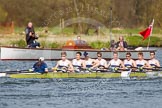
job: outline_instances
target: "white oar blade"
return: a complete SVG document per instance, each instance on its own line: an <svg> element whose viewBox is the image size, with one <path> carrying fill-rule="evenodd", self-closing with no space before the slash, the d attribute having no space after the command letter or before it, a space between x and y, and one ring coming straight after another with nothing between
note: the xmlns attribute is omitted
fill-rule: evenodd
<svg viewBox="0 0 162 108"><path fill-rule="evenodd" d="M159 72L158 75L160 77L162 77L162 72Z"/></svg>
<svg viewBox="0 0 162 108"><path fill-rule="evenodd" d="M0 73L0 77L6 77L8 75L5 73Z"/></svg>
<svg viewBox="0 0 162 108"><path fill-rule="evenodd" d="M121 77L129 77L131 72L131 70L127 71L122 71L121 73Z"/></svg>

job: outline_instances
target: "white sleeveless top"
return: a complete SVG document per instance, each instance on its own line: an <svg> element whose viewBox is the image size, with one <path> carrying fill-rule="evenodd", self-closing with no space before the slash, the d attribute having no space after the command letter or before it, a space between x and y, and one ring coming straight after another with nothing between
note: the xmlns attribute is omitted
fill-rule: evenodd
<svg viewBox="0 0 162 108"><path fill-rule="evenodd" d="M73 66L77 66L81 67L82 65L83 60L79 59L81 60L74 59L72 60L72 64Z"/></svg>
<svg viewBox="0 0 162 108"><path fill-rule="evenodd" d="M62 61L64 60L60 60L58 63L59 66L68 67L70 63L70 61L68 60Z"/></svg>
<svg viewBox="0 0 162 108"><path fill-rule="evenodd" d="M121 60L119 59L116 60L112 59L109 63L111 67L119 67L121 64Z"/></svg>
<svg viewBox="0 0 162 108"><path fill-rule="evenodd" d="M154 59L152 59L147 62L152 66L154 65L155 67L157 64L158 60Z"/></svg>
<svg viewBox="0 0 162 108"><path fill-rule="evenodd" d="M133 60L131 59L129 60L125 59L124 61L124 65L127 66L132 66L133 64Z"/></svg>
<svg viewBox="0 0 162 108"><path fill-rule="evenodd" d="M108 63L107 62L105 59L101 59L101 60L96 59L99 63L99 65L103 66Z"/></svg>
<svg viewBox="0 0 162 108"><path fill-rule="evenodd" d="M85 65L93 65L93 60L91 59L87 59L89 60L85 60Z"/></svg>
<svg viewBox="0 0 162 108"><path fill-rule="evenodd" d="M148 62L145 60L136 60L137 67L138 66L143 66Z"/></svg>

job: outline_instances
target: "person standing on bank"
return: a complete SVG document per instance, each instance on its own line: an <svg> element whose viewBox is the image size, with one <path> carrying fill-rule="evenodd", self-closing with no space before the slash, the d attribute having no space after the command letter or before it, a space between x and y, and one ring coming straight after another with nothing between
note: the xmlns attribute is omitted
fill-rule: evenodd
<svg viewBox="0 0 162 108"><path fill-rule="evenodd" d="M122 35L121 37L120 35L119 40L116 44L117 46L116 47L117 49L116 50L122 51L126 51L128 46L126 41L124 41L124 37Z"/></svg>
<svg viewBox="0 0 162 108"><path fill-rule="evenodd" d="M35 40L39 38L38 37L35 33L34 28L32 22L29 22L28 25L25 30L26 38L26 42L28 47L31 48L36 48L40 47L40 43L39 43Z"/></svg>

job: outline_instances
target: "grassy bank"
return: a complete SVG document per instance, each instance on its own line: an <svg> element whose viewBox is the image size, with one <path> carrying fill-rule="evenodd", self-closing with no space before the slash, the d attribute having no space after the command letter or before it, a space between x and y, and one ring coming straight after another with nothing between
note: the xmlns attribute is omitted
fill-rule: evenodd
<svg viewBox="0 0 162 108"><path fill-rule="evenodd" d="M148 37L146 40L145 39L144 41L142 36L129 36L131 37L126 37L126 41L127 41L129 46L139 47L137 46L146 47L148 45L149 39ZM152 36L151 35L150 40L149 46L154 47L162 47L162 40L158 37Z"/></svg>

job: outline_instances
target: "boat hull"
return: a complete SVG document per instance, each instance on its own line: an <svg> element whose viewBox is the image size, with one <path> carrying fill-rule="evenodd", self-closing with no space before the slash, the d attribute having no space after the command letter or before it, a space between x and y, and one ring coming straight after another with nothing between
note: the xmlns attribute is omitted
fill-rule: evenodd
<svg viewBox="0 0 162 108"><path fill-rule="evenodd" d="M76 57L75 56L76 52L80 51L83 55L84 51L87 51L89 55L91 58L95 58L97 57L96 54L98 51L102 52L103 58L106 58L104 59L109 60L113 58L113 52L111 51L107 51L91 49L44 49L40 48L36 49L25 48L21 48L5 47L0 47L0 60L37 60L38 58L43 56L46 60L57 60L61 59L61 55L60 57L62 51L66 51L67 53L67 57L68 59L72 59ZM128 51L119 51L118 54L120 59L125 59L125 56ZM149 52L153 50L143 50L145 60L150 58ZM132 51L132 50L128 52L131 52L132 56L133 59L137 59L138 56L137 55L139 51ZM84 57L82 54L82 58ZM153 51L155 51L154 49Z"/></svg>
<svg viewBox="0 0 162 108"><path fill-rule="evenodd" d="M56 73L53 72L49 73L42 74L36 73L25 73L15 74L11 74L7 77L14 78L119 78L121 77L121 73L103 72L105 73L98 72L96 73L97 72L93 73ZM131 77L147 77L151 75L152 76L158 76L159 74L159 72L150 72L146 73L142 72L130 72L132 73L128 76Z"/></svg>

